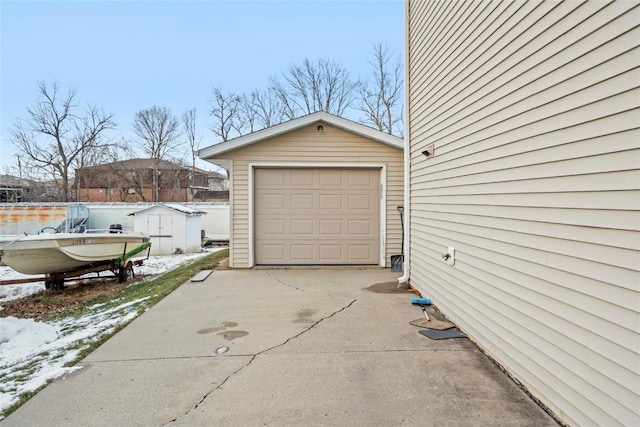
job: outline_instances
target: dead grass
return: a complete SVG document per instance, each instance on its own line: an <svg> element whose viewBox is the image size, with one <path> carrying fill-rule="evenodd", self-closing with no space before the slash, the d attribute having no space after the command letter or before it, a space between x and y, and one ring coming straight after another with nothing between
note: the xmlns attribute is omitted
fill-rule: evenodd
<svg viewBox="0 0 640 427"><path fill-rule="evenodd" d="M107 303L122 295L127 288L135 288L137 283L144 281L145 276L137 276L125 283L119 283L115 277L107 277L96 279L81 280L68 283L63 290L44 290L26 297L1 303L0 317L7 317L11 316L21 318L32 319L39 321L54 318L66 313L74 312L95 304ZM215 256L207 256L214 264L213 269L228 269L228 257L225 251L221 251ZM200 268L200 263L196 263L195 269ZM185 271L185 277L193 272ZM178 281L183 280L182 276L178 277ZM202 267L211 268L206 266Z"/></svg>

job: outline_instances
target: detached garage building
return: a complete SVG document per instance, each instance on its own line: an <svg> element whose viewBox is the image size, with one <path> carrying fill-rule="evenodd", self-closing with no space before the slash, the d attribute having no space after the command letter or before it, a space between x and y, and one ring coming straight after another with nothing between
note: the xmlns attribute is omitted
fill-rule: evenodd
<svg viewBox="0 0 640 427"><path fill-rule="evenodd" d="M227 169L229 175L230 197L230 267L248 268L258 265L375 265L386 267L390 265L390 256L400 253L402 240L400 216L397 207L403 204L403 140L399 138L325 112L318 112L244 136L199 150L198 157Z"/></svg>

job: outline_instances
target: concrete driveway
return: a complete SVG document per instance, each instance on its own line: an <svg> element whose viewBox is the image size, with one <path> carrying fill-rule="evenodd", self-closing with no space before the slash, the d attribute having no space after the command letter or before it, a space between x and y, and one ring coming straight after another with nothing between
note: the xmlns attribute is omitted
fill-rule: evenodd
<svg viewBox="0 0 640 427"><path fill-rule="evenodd" d="M292 269L215 271L205 282L185 284L105 343L80 363L83 369L56 381L2 422L2 426L303 426L318 425L385 426L408 425L422 426L487 425L502 426L555 426L555 422L533 402L466 339L432 340L422 336L409 322L422 316L421 309L410 304L411 293L394 288L397 275L382 269Z"/></svg>

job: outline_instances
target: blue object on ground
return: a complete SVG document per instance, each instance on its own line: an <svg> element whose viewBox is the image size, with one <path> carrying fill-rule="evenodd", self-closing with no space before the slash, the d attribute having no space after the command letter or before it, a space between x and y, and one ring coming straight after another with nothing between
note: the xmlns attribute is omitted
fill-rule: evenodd
<svg viewBox="0 0 640 427"><path fill-rule="evenodd" d="M430 298L423 298L413 297L415 298L411 298L411 304L430 305L431 303L431 302Z"/></svg>

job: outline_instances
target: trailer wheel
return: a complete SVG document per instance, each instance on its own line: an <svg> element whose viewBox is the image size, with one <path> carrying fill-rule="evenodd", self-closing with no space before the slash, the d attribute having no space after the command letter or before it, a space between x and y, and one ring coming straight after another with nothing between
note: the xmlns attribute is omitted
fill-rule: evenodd
<svg viewBox="0 0 640 427"><path fill-rule="evenodd" d="M64 288L64 280L47 280L49 281L45 281L45 289L48 290L63 290Z"/></svg>
<svg viewBox="0 0 640 427"><path fill-rule="evenodd" d="M118 282L121 283L125 283L130 278L134 277L133 265L130 261L126 266L127 267L120 267L118 271Z"/></svg>

